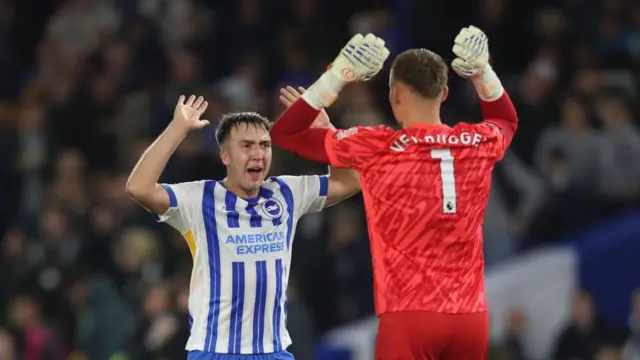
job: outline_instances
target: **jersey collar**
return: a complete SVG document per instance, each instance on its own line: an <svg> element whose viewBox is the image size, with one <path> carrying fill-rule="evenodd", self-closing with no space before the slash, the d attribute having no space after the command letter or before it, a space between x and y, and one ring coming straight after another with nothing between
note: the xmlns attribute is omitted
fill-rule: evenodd
<svg viewBox="0 0 640 360"><path fill-rule="evenodd" d="M268 198L272 197L273 193L268 189L264 188L264 182L260 188L257 196L250 198L243 198L238 196L227 188L225 184L227 177L217 182L218 184L224 188L227 192L227 196L235 200L239 199L247 202L248 203L256 203L262 198L268 199Z"/></svg>
<svg viewBox="0 0 640 360"><path fill-rule="evenodd" d="M448 125L440 123L441 124L430 124L422 123L418 123L410 126L406 129L414 129L412 128L421 129L447 129L451 128Z"/></svg>

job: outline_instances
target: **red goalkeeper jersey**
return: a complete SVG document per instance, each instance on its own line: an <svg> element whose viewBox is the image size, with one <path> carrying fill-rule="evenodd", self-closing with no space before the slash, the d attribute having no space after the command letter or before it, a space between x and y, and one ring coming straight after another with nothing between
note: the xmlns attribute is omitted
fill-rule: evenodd
<svg viewBox="0 0 640 360"><path fill-rule="evenodd" d="M453 127L442 125L418 125L399 131L386 127L357 127L346 130L329 132L325 139L325 147L332 166L358 169L361 178L373 258L376 313L380 314L404 310L423 310L447 313L469 313L487 310L483 271L484 267L481 227L489 195L492 171L495 163L502 158L515 132L516 121L488 120L478 124L461 123Z"/></svg>

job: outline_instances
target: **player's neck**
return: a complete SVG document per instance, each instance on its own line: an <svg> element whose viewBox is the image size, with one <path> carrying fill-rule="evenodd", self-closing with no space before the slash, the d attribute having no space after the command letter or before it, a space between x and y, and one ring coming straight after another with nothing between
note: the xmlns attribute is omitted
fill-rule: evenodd
<svg viewBox="0 0 640 360"><path fill-rule="evenodd" d="M403 112L401 120L402 127L406 129L407 128L416 125L442 125L440 117L440 109L439 104L435 104L432 102L424 102L406 108Z"/></svg>
<svg viewBox="0 0 640 360"><path fill-rule="evenodd" d="M227 177L222 182L223 186L229 191L241 198L245 199L249 199L254 198L258 196L259 189L251 190L246 190L239 186L237 182L235 182Z"/></svg>

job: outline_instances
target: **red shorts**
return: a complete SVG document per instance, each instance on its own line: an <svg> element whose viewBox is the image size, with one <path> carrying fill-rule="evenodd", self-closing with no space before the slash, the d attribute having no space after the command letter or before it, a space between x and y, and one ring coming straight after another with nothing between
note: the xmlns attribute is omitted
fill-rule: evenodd
<svg viewBox="0 0 640 360"><path fill-rule="evenodd" d="M375 360L486 360L488 345L489 320L488 312L483 312L467 314L451 314L422 311L402 311L380 315L376 347Z"/></svg>

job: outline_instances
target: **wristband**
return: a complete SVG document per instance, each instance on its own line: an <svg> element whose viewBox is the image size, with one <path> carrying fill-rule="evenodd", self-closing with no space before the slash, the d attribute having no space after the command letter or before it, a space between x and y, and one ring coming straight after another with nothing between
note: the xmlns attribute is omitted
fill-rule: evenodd
<svg viewBox="0 0 640 360"><path fill-rule="evenodd" d="M471 78L473 84L481 100L488 102L494 101L500 98L504 94L504 89L499 78L493 70L490 65L486 65L488 66L480 73L476 75Z"/></svg>
<svg viewBox="0 0 640 360"><path fill-rule="evenodd" d="M310 106L318 110L328 107L337 99L339 93L345 85L344 81L333 73L332 70L328 70L312 85L301 96Z"/></svg>

